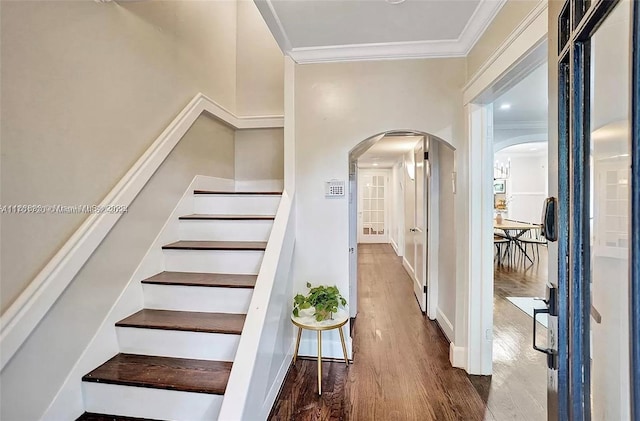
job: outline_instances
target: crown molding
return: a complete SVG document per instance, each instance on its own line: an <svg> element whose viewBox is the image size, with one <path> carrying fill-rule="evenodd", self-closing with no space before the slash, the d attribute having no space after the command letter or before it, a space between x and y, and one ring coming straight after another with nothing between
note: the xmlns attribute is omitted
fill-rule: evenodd
<svg viewBox="0 0 640 421"><path fill-rule="evenodd" d="M441 41L422 41L344 45L298 48L294 48L286 53L298 64L306 64L328 62L361 61L370 60L384 60L424 58L463 57L467 54L465 50L457 41L443 40Z"/></svg>
<svg viewBox="0 0 640 421"><path fill-rule="evenodd" d="M465 57L470 51L504 5L507 0L482 0L472 15L458 38L449 40L440 40L376 43L309 47L293 47L281 21L276 13L271 0L254 0L274 37L284 54L289 55L296 63L301 64L332 62L429 58Z"/></svg>
<svg viewBox="0 0 640 421"><path fill-rule="evenodd" d="M468 21L457 41L459 43L466 47L465 55L467 55L471 50L490 25L498 13L506 3L508 0L482 0Z"/></svg>
<svg viewBox="0 0 640 421"><path fill-rule="evenodd" d="M548 124L546 120L538 120L534 121L530 120L515 120L502 123L494 123L494 130L546 130L548 128Z"/></svg>

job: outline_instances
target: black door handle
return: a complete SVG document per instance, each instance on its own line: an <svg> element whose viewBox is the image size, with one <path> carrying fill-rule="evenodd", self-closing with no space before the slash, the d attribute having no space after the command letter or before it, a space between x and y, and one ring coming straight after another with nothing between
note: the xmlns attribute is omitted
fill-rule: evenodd
<svg viewBox="0 0 640 421"><path fill-rule="evenodd" d="M543 309L533 309L533 349L539 352L543 353L547 355L547 364L549 368L553 369L557 369L556 364L556 351L552 349L548 348L544 348L538 347L536 343L537 329L537 314L549 314L550 312L548 308Z"/></svg>

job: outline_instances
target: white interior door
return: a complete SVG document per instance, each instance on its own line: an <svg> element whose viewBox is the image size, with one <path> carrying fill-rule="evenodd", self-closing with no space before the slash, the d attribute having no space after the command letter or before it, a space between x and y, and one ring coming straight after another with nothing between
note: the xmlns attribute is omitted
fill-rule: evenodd
<svg viewBox="0 0 640 421"><path fill-rule="evenodd" d="M384 170L376 170L360 169L358 172L358 196L359 200L358 205L358 243L389 243L389 238L388 234L389 228L387 207L387 189L389 176L389 172Z"/></svg>
<svg viewBox="0 0 640 421"><path fill-rule="evenodd" d="M414 245L414 273L415 277L414 290L416 297L422 311L426 313L426 288L427 244L426 240L427 228L427 208L426 203L428 183L425 182L425 139L417 143L414 149L415 175L415 218L412 233Z"/></svg>

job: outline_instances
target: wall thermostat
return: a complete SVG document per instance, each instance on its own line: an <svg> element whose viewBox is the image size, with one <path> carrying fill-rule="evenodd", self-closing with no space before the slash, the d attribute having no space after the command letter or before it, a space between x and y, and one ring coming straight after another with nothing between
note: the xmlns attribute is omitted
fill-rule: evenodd
<svg viewBox="0 0 640 421"><path fill-rule="evenodd" d="M325 197L343 197L345 194L345 181L341 180L333 179L325 182Z"/></svg>

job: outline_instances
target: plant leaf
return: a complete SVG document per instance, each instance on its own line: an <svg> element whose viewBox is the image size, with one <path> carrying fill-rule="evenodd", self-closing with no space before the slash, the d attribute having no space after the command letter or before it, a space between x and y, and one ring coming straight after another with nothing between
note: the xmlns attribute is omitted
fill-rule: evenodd
<svg viewBox="0 0 640 421"><path fill-rule="evenodd" d="M293 309L293 314L295 317L299 317L299 312L297 307Z"/></svg>
<svg viewBox="0 0 640 421"><path fill-rule="evenodd" d="M307 282L306 284L307 288L311 288L311 283Z"/></svg>

